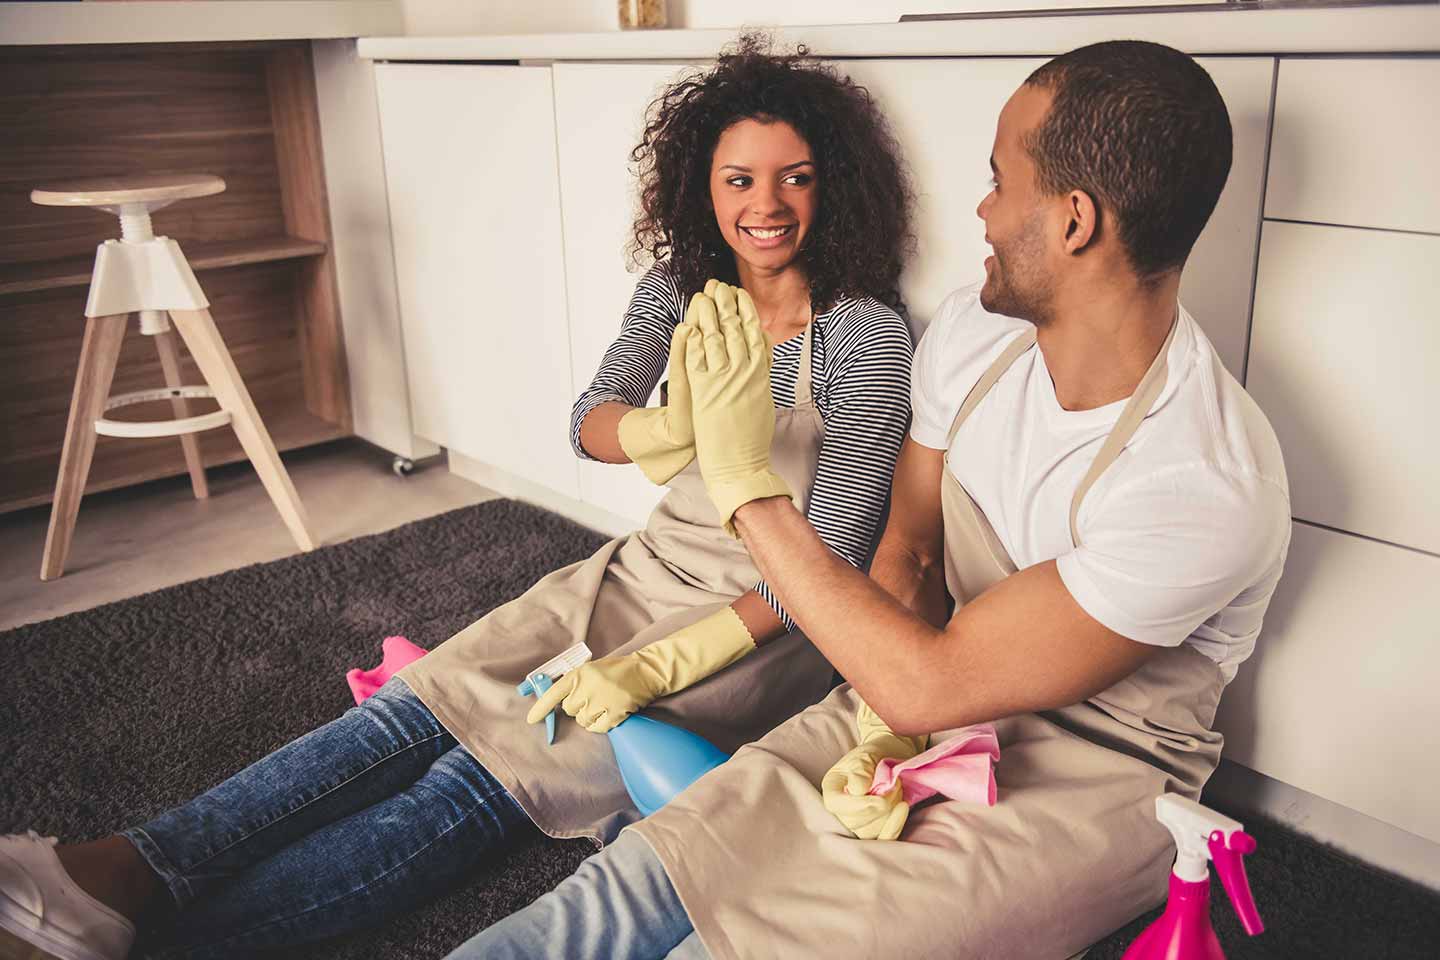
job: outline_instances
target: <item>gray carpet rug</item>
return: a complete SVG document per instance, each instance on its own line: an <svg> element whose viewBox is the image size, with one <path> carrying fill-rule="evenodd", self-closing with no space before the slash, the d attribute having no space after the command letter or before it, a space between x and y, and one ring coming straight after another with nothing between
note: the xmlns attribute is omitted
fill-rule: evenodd
<svg viewBox="0 0 1440 960"><path fill-rule="evenodd" d="M347 668L377 663L381 638L398 633L431 648L486 612L523 592L545 573L590 554L605 538L553 514L513 501L493 501L303 555L243 569L2 633L0 651L0 833L32 828L70 841L100 837L182 802L268 752L336 716L352 703L343 676ZM1312 957L1434 958L1440 941L1440 901L1427 891L1375 871L1270 824L1250 824L1262 847L1251 860L1252 879L1270 930L1255 941L1244 939L1216 888L1215 920L1231 960ZM364 935L270 954L288 960L423 960L440 957L473 933L550 890L592 851L586 841L553 841L531 832L444 899ZM1118 960L1143 920L1092 950L1093 960Z"/></svg>

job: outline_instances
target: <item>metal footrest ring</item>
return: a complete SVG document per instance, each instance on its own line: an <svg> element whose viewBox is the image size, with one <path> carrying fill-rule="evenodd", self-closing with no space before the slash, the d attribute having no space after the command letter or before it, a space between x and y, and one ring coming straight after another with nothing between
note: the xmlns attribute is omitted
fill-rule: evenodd
<svg viewBox="0 0 1440 960"><path fill-rule="evenodd" d="M137 438L169 437L198 432L229 424L232 418L228 411L219 410L192 417L158 421L122 421L99 418L93 424L97 434L116 437ZM139 391L112 397L105 404L106 411L134 404L179 399L214 399L214 393L209 387L183 386Z"/></svg>

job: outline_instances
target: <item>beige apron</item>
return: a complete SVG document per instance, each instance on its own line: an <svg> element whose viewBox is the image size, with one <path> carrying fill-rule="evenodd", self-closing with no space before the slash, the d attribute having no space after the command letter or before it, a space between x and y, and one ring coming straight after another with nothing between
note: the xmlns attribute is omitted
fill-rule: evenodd
<svg viewBox="0 0 1440 960"><path fill-rule="evenodd" d="M822 806L818 785L827 769L858 742L854 716L860 700L848 684L743 751L635 828L656 850L708 952L716 959L746 957L1068 958L1160 901L1173 855L1169 835L1153 818L1153 797L1168 790L1196 798L1218 761L1222 737L1210 729L1224 679L1217 665L1187 645L1158 651L1134 674L1089 700L1060 710L1011 717L995 723L1003 752L997 768L998 805L991 808L946 801L917 806L899 843L855 839ZM988 522L947 466L942 489L947 586L958 605L1016 570ZM1082 496L1127 442L1165 385L1168 338L1071 501L1071 534ZM1003 372L1035 342L1033 330L1016 340L973 388L952 424L950 439ZM931 739L938 744L954 733L945 730Z"/></svg>
<svg viewBox="0 0 1440 960"><path fill-rule="evenodd" d="M518 599L495 609L399 673L448 731L510 791L541 830L555 837L587 836L606 842L638 816L622 784L608 738L588 732L560 712L553 746L545 743L544 727L524 722L534 698L521 698L514 689L530 670L582 640L599 657L630 652L710 614L754 587L760 576L741 543L724 533L694 461L672 480L644 530L609 542L588 559L549 574ZM834 673L828 663L799 632L778 638L723 671L646 709L647 714L701 734L723 749L733 751L826 695ZM802 511L808 502L824 430L812 391L813 321L804 331L793 408L778 408L771 463L793 490Z"/></svg>

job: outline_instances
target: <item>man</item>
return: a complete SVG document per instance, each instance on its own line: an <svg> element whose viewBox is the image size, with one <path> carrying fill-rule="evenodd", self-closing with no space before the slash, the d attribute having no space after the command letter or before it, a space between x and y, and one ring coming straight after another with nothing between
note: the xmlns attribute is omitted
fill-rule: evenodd
<svg viewBox="0 0 1440 960"><path fill-rule="evenodd" d="M1231 161L1231 130L1223 102L1206 72L1182 53L1152 43L1111 42L1078 49L1039 68L1011 98L1000 116L993 152L994 188L978 208L992 249L982 288L957 291L942 307L914 357L912 429L895 469L891 517L867 578L830 556L775 484L768 466L764 363L742 310L717 293L722 322L687 334L697 453L710 494L796 622L851 683L745 750L585 865L551 894L463 946L457 956L885 956L1068 957L1158 901L1172 854L1166 833L1153 820L1153 797L1168 790L1196 797L1218 760L1221 737L1210 729L1221 690L1252 650L1289 546L1288 484L1273 431L1177 300L1182 266L1222 191ZM914 756L928 734L995 720L1002 747L996 808L938 802L909 812L899 790L867 796L878 760Z"/></svg>

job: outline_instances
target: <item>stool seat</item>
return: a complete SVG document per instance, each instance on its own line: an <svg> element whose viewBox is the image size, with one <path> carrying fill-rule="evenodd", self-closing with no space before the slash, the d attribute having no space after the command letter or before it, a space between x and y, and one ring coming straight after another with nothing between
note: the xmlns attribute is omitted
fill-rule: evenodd
<svg viewBox="0 0 1440 960"><path fill-rule="evenodd" d="M31 201L39 205L105 207L123 205L146 205L153 209L176 201L213 195L226 190L225 180L217 176L201 174L176 174L172 175L150 175L116 176L65 181L34 189L31 194Z"/></svg>

